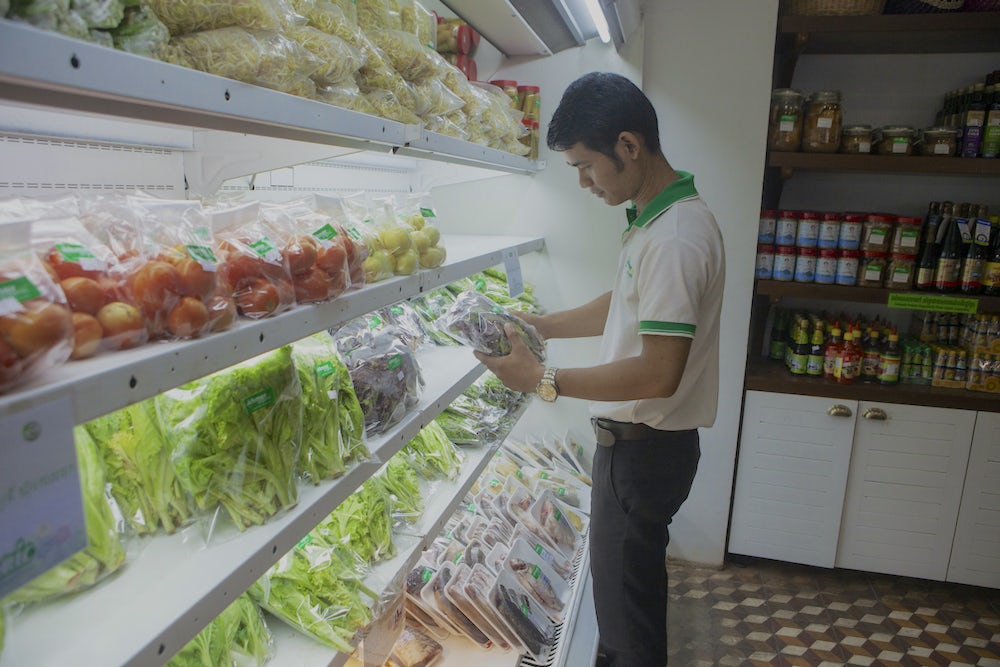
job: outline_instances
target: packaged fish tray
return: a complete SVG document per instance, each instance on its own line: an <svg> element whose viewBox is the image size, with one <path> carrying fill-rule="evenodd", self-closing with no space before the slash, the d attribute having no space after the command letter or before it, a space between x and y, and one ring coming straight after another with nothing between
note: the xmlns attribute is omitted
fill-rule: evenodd
<svg viewBox="0 0 1000 667"><path fill-rule="evenodd" d="M530 514L535 523L541 528L542 534L566 557L572 559L580 548L583 541L581 535L583 531L578 531L567 514L567 508L558 501L556 497L550 490L545 489L531 507Z"/></svg>
<svg viewBox="0 0 1000 667"><path fill-rule="evenodd" d="M433 576L421 590L421 598L426 608L430 608L448 620L450 624L458 630L456 633L469 639L478 647L484 650L490 649L494 642L447 597L445 590L454 575L454 566L446 562Z"/></svg>
<svg viewBox="0 0 1000 667"><path fill-rule="evenodd" d="M514 540L522 539L566 581L571 581L573 571L572 560L564 556L556 549L522 526L518 526L515 530L513 536Z"/></svg>
<svg viewBox="0 0 1000 667"><path fill-rule="evenodd" d="M517 539L513 544L503 564L503 570L511 573L523 587L542 608L553 623L558 624L565 620L565 612L571 593L570 585L523 539Z"/></svg>
<svg viewBox="0 0 1000 667"><path fill-rule="evenodd" d="M534 600L523 588L509 571L501 570L497 577L496 583L490 594L490 601L499 611L502 618L516 633L526 651L535 661L544 662L556 641L556 630L555 626Z"/></svg>

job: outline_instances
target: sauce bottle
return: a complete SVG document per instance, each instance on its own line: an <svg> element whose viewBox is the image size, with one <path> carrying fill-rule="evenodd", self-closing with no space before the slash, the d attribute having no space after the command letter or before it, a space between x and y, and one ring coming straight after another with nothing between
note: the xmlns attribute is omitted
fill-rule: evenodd
<svg viewBox="0 0 1000 667"><path fill-rule="evenodd" d="M988 295L995 296L1000 295L1000 228L992 231L993 237L991 253L984 267L984 293Z"/></svg>
<svg viewBox="0 0 1000 667"><path fill-rule="evenodd" d="M878 366L881 353L881 348L879 343L880 337L880 332L876 329L871 329L863 347L863 351L861 363L861 379L865 382L876 382L878 378Z"/></svg>
<svg viewBox="0 0 1000 667"><path fill-rule="evenodd" d="M815 377L823 376L825 363L824 334L822 323L818 323L813 330L810 342L810 346L806 366L806 374Z"/></svg>
<svg viewBox="0 0 1000 667"><path fill-rule="evenodd" d="M900 377L900 368L902 355L898 343L898 335L895 331L888 335L887 342L881 352L879 357L877 379L883 385L889 385L898 384Z"/></svg>
<svg viewBox="0 0 1000 667"><path fill-rule="evenodd" d="M922 243L919 254L915 284L915 288L919 290L929 290L933 288L934 282L934 270L939 248L937 244L937 231L942 219L942 204L938 202L930 202L929 210L925 220ZM946 201L943 205L949 205Z"/></svg>
<svg viewBox="0 0 1000 667"><path fill-rule="evenodd" d="M857 379L861 353L860 349L854 342L852 333L849 332L844 335L844 342L840 353L837 358L834 375L837 382L843 384L851 384Z"/></svg>
<svg viewBox="0 0 1000 667"><path fill-rule="evenodd" d="M979 294L982 290L986 262L990 255L989 245L991 226L988 220L983 218L977 218L974 222L973 238L966 255L962 269L962 274L960 280L960 288L963 293L970 294Z"/></svg>
<svg viewBox="0 0 1000 667"><path fill-rule="evenodd" d="M958 284L962 245L961 234L957 218L946 221L946 230L940 253L935 266L934 289L940 292L952 292L957 289Z"/></svg>
<svg viewBox="0 0 1000 667"><path fill-rule="evenodd" d="M843 344L841 334L841 329L836 326L832 326L830 333L830 338L824 349L823 376L829 380L836 380L835 374L838 360L842 352Z"/></svg>

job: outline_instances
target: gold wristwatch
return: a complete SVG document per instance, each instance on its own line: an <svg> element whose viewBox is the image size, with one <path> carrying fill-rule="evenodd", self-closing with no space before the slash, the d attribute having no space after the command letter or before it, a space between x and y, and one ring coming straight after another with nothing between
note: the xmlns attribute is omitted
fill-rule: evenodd
<svg viewBox="0 0 1000 667"><path fill-rule="evenodd" d="M558 398L559 394L558 388L556 382L556 374L558 369L550 367L545 369L544 373L537 386L535 392L541 399L547 402L553 402Z"/></svg>

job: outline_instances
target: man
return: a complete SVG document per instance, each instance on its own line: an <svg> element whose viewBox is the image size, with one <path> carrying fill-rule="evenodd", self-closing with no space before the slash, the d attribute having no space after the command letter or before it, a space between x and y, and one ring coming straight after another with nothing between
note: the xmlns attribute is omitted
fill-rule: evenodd
<svg viewBox="0 0 1000 667"><path fill-rule="evenodd" d="M662 667L667 663L665 550L669 540L668 525L690 491L700 454L698 428L713 425L718 399L719 322L724 282L724 244L715 219L695 189L692 175L673 169L661 152L656 113L646 96L626 78L610 73L589 73L569 85L551 121L546 141L550 149L563 152L569 165L577 169L580 185L613 207L632 200L613 290L580 307L541 316L523 315L546 339L603 335L599 365L583 368L545 369L508 327L513 349L507 357L476 356L510 388L553 400L560 395L591 400L596 439L590 542L595 600L602 650L615 667Z"/></svg>

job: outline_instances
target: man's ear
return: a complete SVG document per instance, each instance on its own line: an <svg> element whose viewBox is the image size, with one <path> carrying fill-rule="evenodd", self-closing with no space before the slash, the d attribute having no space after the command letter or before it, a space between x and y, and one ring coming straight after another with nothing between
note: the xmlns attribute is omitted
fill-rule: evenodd
<svg viewBox="0 0 1000 667"><path fill-rule="evenodd" d="M643 141L641 136L631 131L624 131L619 134L618 139L625 149L628 156L633 159L638 157L643 146Z"/></svg>

